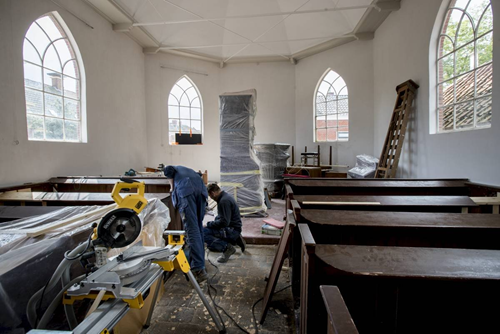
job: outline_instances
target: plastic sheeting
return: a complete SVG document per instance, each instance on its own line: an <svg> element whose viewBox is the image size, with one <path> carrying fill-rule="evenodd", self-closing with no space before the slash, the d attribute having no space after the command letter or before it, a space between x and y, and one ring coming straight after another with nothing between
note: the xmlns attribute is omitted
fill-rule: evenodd
<svg viewBox="0 0 500 334"><path fill-rule="evenodd" d="M254 120L256 113L256 90L249 90L244 92L232 93L226 93L219 96L220 108L221 167L221 185L222 189L232 195L235 199L242 215L260 213L264 213L266 210L264 199L264 187L260 173L259 162L253 150L253 142L255 134Z"/></svg>
<svg viewBox="0 0 500 334"><path fill-rule="evenodd" d="M0 310L0 332L22 332L29 328L25 313L28 300L36 291L45 285L62 259L65 252L74 248L81 242L85 241L91 232L91 226L94 221L99 220L100 216L96 216L85 225L75 228L66 227L54 230L52 233L33 238L27 236L23 234L2 234L0 229ZM144 225L140 235L133 244L141 241L146 246L164 247L163 231L167 228L170 221L169 209L158 199L151 199L146 207L139 215ZM24 226L34 227L65 219L97 209L100 206L83 206L81 207L69 207L46 214L7 222L1 225L2 229ZM53 291L44 298L42 310L46 307L57 291ZM73 278L82 273L80 264L72 268L75 273ZM112 250L107 254L110 257L125 249Z"/></svg>
<svg viewBox="0 0 500 334"><path fill-rule="evenodd" d="M286 169L289 156L288 151L290 144L282 143L255 143L254 147L257 156L261 163L260 167L264 184L271 196L280 196L283 186L283 175Z"/></svg>
<svg viewBox="0 0 500 334"><path fill-rule="evenodd" d="M373 156L367 155L358 155L356 160L356 164L354 168L353 168L348 171L348 175L352 178L373 178L375 175L379 160Z"/></svg>

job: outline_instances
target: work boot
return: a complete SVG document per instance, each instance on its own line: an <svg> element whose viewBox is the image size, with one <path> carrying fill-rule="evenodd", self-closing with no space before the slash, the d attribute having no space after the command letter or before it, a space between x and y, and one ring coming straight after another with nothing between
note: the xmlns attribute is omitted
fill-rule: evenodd
<svg viewBox="0 0 500 334"><path fill-rule="evenodd" d="M246 243L241 234L240 234L236 241L236 244L241 248L241 252L244 253L246 247Z"/></svg>
<svg viewBox="0 0 500 334"><path fill-rule="evenodd" d="M220 263L225 263L229 260L230 256L234 254L236 251L236 250L233 245L232 245L228 243L226 247L226 249L221 256L218 257L217 260Z"/></svg>
<svg viewBox="0 0 500 334"><path fill-rule="evenodd" d="M201 269L199 270L193 271L193 274L195 278L198 283L199 284L207 280L208 276L208 275L205 269Z"/></svg>

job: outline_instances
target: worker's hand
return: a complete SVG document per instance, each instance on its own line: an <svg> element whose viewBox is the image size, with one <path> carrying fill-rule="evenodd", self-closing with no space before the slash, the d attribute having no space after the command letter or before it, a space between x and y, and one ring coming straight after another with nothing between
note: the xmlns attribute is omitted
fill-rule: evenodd
<svg viewBox="0 0 500 334"><path fill-rule="evenodd" d="M212 228L214 223L213 221L209 221L206 226L209 228Z"/></svg>

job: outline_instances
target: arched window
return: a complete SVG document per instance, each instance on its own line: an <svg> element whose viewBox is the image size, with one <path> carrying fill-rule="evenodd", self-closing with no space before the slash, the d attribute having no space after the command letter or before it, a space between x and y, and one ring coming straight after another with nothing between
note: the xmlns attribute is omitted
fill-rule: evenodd
<svg viewBox="0 0 500 334"><path fill-rule="evenodd" d="M170 93L168 101L169 133L169 142L172 146L177 143L176 138L176 134L202 134L202 105L201 96L198 90L192 81L187 76L183 76L175 83Z"/></svg>
<svg viewBox="0 0 500 334"><path fill-rule="evenodd" d="M451 0L445 15L438 42L437 59L437 126L438 132L443 132L490 127L491 123L492 109L493 39L493 14L491 5L489 0Z"/></svg>
<svg viewBox="0 0 500 334"><path fill-rule="evenodd" d="M86 142L86 128L84 104L84 93L82 79L84 72L79 51L69 31L60 17L57 13L49 13L39 18L31 24L25 36L23 49L24 67L24 77L28 136L29 140L72 142Z"/></svg>
<svg viewBox="0 0 500 334"><path fill-rule="evenodd" d="M349 139L349 115L348 90L345 82L341 76L335 72L329 69L320 80L317 86L315 94L314 112L315 116L315 142L323 142L346 141Z"/></svg>

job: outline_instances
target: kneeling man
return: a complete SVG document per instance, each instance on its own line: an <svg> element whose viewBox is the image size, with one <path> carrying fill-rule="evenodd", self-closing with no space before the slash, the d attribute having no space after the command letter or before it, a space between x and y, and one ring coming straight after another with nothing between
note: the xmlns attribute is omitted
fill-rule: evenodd
<svg viewBox="0 0 500 334"><path fill-rule="evenodd" d="M219 252L224 252L216 261L223 263L227 262L232 254L234 254L236 251L233 245L237 244L241 249L243 253L245 249L245 242L241 235L242 225L239 209L236 202L232 196L221 190L217 184L210 184L208 187L208 193L211 198L218 203L218 214L214 221L208 222L204 230L204 239L210 251Z"/></svg>

